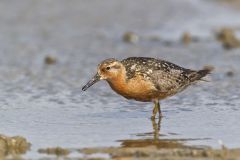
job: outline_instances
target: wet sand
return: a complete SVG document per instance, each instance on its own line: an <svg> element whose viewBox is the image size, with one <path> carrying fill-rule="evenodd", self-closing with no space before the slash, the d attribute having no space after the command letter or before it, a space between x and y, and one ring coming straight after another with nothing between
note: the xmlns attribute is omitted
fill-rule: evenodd
<svg viewBox="0 0 240 160"><path fill-rule="evenodd" d="M240 1L238 0L221 0L216 2L219 3L219 2L225 5L228 5L236 9L239 9L240 5Z"/></svg>
<svg viewBox="0 0 240 160"><path fill-rule="evenodd" d="M15 145L15 136L19 135L31 144L31 150L16 151L16 153L27 153L22 155L23 159L55 159L55 155L69 157L70 159L89 158L88 152L97 153L93 157L128 159L139 157L145 158L160 157L168 159L184 159L218 157L223 159L226 155L237 159L240 145L240 128L238 124L240 120L240 82L240 67L239 40L240 12L229 7L224 7L213 1L163 0L138 1L112 0L92 1L44 0L40 1L28 0L16 1L18 0L0 2L0 57L0 118L1 134L10 141L1 141L2 155L9 155L7 147ZM120 59L131 56L146 56L165 59L187 68L200 69L205 66L214 67L214 71L208 78L208 82L201 82L189 88L180 94L161 102L164 116L159 129L157 124L152 123L150 119L152 108L152 103L143 103L127 100L114 93L106 83L100 82L86 92L81 92L81 87L95 74L97 64L103 59L113 57ZM220 32L227 28L228 32Z"/></svg>
<svg viewBox="0 0 240 160"><path fill-rule="evenodd" d="M156 159L164 160L169 159L183 160L188 159L195 160L193 159L209 160L213 159L220 160L225 160L229 159L234 160L240 160L240 149L229 149L222 145L220 149L214 149L210 147L204 146L191 146L183 144L190 139L167 139L159 138L159 126L153 122L153 125L155 125L156 129L154 133L152 133L154 138L142 139L137 139L121 140L121 145L118 147L103 147L81 148L82 149L74 148L66 148L58 147L42 148L38 149L38 153L41 154L40 158L34 158L32 159L57 160L61 159L72 160L79 159L94 160L99 159L106 160L110 159L115 160L122 160L141 159L145 160ZM30 144L25 138L18 136L13 137L9 137L2 135L0 137L0 159L4 160L7 159L11 160L14 159L24 160L22 155L26 153L26 151L30 150Z"/></svg>

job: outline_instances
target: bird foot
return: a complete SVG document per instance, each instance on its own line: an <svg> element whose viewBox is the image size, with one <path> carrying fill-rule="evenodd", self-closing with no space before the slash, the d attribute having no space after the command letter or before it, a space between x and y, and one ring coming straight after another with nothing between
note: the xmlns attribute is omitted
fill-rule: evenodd
<svg viewBox="0 0 240 160"><path fill-rule="evenodd" d="M154 116L151 116L151 120L153 120L158 119ZM161 113L158 118L161 119L163 118L163 115Z"/></svg>
<svg viewBox="0 0 240 160"><path fill-rule="evenodd" d="M155 120L155 116L151 116L151 120Z"/></svg>

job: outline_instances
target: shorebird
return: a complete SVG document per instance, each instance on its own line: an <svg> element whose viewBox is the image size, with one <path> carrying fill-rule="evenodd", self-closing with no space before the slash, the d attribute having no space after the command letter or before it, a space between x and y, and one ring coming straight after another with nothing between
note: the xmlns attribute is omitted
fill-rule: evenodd
<svg viewBox="0 0 240 160"><path fill-rule="evenodd" d="M159 101L182 91L187 87L196 82L200 80L205 76L211 72L211 69L193 70L184 68L170 62L164 60L146 57L129 57L120 61L112 58L104 60L98 65L97 72L93 78L81 89L85 91L92 85L100 80L106 80L109 84L112 89L117 93L128 99L133 99L138 101L147 102L154 102L154 106L151 119L155 119L156 114L159 113L159 118L161 118L162 114Z"/></svg>

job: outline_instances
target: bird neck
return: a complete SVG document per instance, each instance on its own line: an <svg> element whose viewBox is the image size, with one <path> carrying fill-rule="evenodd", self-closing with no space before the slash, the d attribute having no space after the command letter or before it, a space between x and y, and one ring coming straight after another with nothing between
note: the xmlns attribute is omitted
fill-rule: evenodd
<svg viewBox="0 0 240 160"><path fill-rule="evenodd" d="M116 91L116 92L122 94L120 93L124 93L125 90L126 92L127 86L126 75L126 71L125 69L123 70L116 76L112 78L107 80L107 81L113 90Z"/></svg>

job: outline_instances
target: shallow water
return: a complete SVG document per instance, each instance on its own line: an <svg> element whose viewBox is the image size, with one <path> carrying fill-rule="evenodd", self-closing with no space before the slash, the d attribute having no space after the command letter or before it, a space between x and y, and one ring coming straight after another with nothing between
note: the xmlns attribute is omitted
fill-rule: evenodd
<svg viewBox="0 0 240 160"><path fill-rule="evenodd" d="M94 74L98 63L105 58L114 57L119 59L131 56L147 56L161 58L174 62L185 67L199 69L203 66L209 64L215 66L215 71L209 78L210 82L203 82L188 88L187 90L166 100L161 102L164 117L161 123L160 135L164 138L175 139L198 139L186 143L219 147L218 140L222 140L227 147L240 147L240 117L239 66L240 58L239 49L229 50L224 50L220 44L213 39L213 31L217 28L227 25L237 28L240 24L240 13L231 9L218 6L212 2L202 1L192 1L184 0L180 2L173 0L160 0L142 1L137 4L126 0L118 1L71 1L63 0L59 1L47 0L40 1L22 0L21 5L15 1L2 1L0 7L0 19L2 23L0 27L0 86L0 133L11 136L18 135L26 137L32 144L32 151L26 156L33 157L37 156L36 150L40 148L55 146L74 148L102 146L114 146L122 144L117 140L153 138L153 134L144 134L154 131L150 119L153 103L144 103L127 100L115 94L105 82L100 82L85 92L81 92L81 88ZM200 41L186 46L177 41L182 31L189 31L194 35L200 37ZM124 31L134 31L141 37L138 44L127 44L121 41L121 37ZM57 57L57 63L53 65L44 65L44 58L47 54ZM152 36L165 40L171 40L171 45L167 45L160 40L151 40ZM225 74L229 71L233 71L234 75L230 77Z"/></svg>

